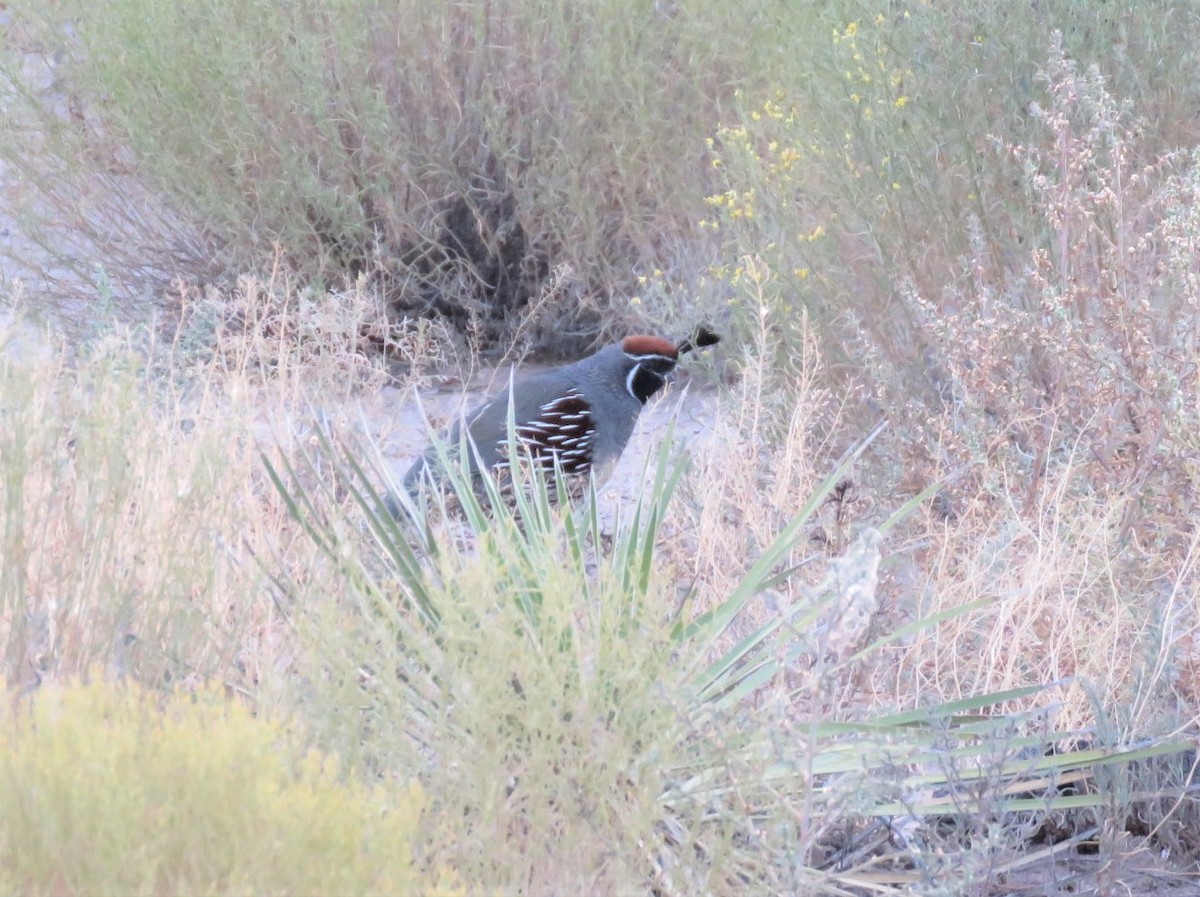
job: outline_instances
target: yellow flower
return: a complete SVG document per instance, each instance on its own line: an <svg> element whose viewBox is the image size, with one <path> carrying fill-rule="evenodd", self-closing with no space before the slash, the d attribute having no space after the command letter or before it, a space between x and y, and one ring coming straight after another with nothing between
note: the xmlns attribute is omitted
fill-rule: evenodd
<svg viewBox="0 0 1200 897"><path fill-rule="evenodd" d="M792 274L799 279L806 279L810 273L810 269L806 267L801 268L794 268Z"/></svg>
<svg viewBox="0 0 1200 897"><path fill-rule="evenodd" d="M908 96L899 96L895 101L895 108L903 108L908 102Z"/></svg>

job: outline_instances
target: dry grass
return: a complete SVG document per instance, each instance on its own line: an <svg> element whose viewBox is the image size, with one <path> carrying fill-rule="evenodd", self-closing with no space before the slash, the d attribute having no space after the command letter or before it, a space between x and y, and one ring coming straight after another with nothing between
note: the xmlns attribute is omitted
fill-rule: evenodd
<svg viewBox="0 0 1200 897"><path fill-rule="evenodd" d="M26 355L6 350L0 370L4 404L11 409L2 452L5 563L1 572L6 679L33 687L44 681L64 681L101 667L110 677L128 676L152 686L217 681L244 695L255 696L256 683L273 681L295 652L267 587L268 572L259 561L312 552L289 524L285 509L262 475L258 443L263 407L301 406L286 380L277 380L269 401L263 399L259 381L193 370L187 379L163 375L171 363L171 347L147 348L144 335L113 332L71 353L47 333L20 330L17 340L39 342L44 350Z"/></svg>
<svg viewBox="0 0 1200 897"><path fill-rule="evenodd" d="M686 499L667 522L669 536L661 551L664 559L671 559L682 582L696 581L707 603L729 593L761 552L811 496L844 445L837 444L841 409L821 380L821 366L813 330L808 331L792 379L783 382L762 363L763 355L747 355L739 383L723 397L709 433L693 453L693 471L683 486ZM802 549L792 563L823 558L843 550L852 534L833 501L820 512ZM801 587L799 579L784 583L772 599L789 604ZM738 622L740 628L759 624L779 609L765 606Z"/></svg>
<svg viewBox="0 0 1200 897"><path fill-rule="evenodd" d="M279 269L271 279L244 277L228 293L211 286L202 292L178 284L181 319L175 347L220 370L225 377L274 385L292 395L309 394L346 397L360 390L375 390L391 381L388 364L401 360L416 368L439 360L441 349L433 326L404 327L393 323L380 296L361 278L347 290L327 291L299 288Z"/></svg>
<svg viewBox="0 0 1200 897"><path fill-rule="evenodd" d="M894 689L903 703L924 694L964 695L1040 682L1065 681L1058 711L1067 728L1088 728L1101 720L1127 734L1194 726L1193 695L1197 627L1189 609L1197 589L1195 537L1182 556L1170 559L1147 552L1121 539L1122 506L1094 497L1065 494L1075 472L1068 468L1048 481L1031 514L1011 506L999 511L983 506L926 535L930 545L922 554L928 566L913 584L921 614L983 599L987 608L924 635L895 660L898 666Z"/></svg>

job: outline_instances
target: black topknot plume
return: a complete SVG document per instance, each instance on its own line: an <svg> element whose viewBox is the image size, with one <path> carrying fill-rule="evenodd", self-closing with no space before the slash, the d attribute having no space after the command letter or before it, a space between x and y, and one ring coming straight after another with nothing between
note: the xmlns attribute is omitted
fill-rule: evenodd
<svg viewBox="0 0 1200 897"><path fill-rule="evenodd" d="M704 348L719 343L721 337L706 325L701 323L696 329L692 335L681 340L677 345L678 354L683 355L694 350Z"/></svg>

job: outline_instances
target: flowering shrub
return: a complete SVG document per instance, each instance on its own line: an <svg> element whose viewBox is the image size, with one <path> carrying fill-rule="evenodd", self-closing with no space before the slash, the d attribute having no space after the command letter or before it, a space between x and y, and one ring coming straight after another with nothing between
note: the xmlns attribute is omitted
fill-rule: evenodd
<svg viewBox="0 0 1200 897"><path fill-rule="evenodd" d="M6 893L98 894L103 893L413 893L417 881L410 848L424 801L419 789L370 788L341 778L334 758L314 753L303 756L290 747L282 726L254 718L247 709L213 694L159 696L141 689L94 684L42 690L15 708L6 700L0 713L0 887Z"/></svg>

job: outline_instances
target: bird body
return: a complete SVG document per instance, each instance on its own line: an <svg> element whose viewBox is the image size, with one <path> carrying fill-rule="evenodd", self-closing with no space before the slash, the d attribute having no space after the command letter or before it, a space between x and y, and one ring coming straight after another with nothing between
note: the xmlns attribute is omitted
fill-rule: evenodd
<svg viewBox="0 0 1200 897"><path fill-rule="evenodd" d="M470 444L474 446L469 462L472 473L477 475L480 464L493 471L509 466L508 416L511 403L515 443L527 458L551 473L557 461L565 474L585 474L592 471L602 472L614 464L629 441L643 405L670 381L680 354L691 349L690 341L679 345L657 336L630 336L578 361L523 377L510 379L509 385L464 416L448 433L447 445L454 452L460 444L464 422ZM431 449L415 462L404 478L405 488L415 496L425 478L439 479L431 469L437 456Z"/></svg>

